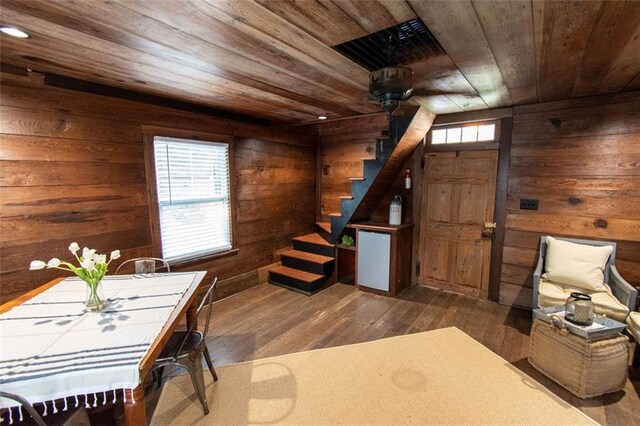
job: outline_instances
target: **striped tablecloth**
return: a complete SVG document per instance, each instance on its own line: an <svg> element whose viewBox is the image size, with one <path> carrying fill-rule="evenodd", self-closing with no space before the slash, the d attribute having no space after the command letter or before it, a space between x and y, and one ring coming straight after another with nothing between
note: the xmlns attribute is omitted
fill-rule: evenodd
<svg viewBox="0 0 640 426"><path fill-rule="evenodd" d="M203 277L196 272L146 275L108 276L102 280L105 297L109 300L108 308L98 313L84 313L85 284L76 277L68 278L26 302L0 315L0 390L21 395L33 404L78 395L92 395L86 399L94 405L121 398L125 389L133 389L141 383L139 364L167 321L171 313L194 281ZM0 400L4 407L17 405L14 401ZM54 411L64 407L56 407L52 402L49 409Z"/></svg>

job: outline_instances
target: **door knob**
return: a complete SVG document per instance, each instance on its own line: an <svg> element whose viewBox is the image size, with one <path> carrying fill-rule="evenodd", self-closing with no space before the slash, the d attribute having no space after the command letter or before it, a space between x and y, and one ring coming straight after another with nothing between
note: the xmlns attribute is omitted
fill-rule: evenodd
<svg viewBox="0 0 640 426"><path fill-rule="evenodd" d="M482 230L481 233L482 238L488 240L492 239L493 237L496 226L497 226L495 222L485 222Z"/></svg>

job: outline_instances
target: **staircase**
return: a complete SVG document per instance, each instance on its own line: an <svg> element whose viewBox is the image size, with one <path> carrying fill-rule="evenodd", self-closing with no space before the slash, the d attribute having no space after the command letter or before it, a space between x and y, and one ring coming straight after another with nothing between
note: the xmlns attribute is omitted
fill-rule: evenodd
<svg viewBox="0 0 640 426"><path fill-rule="evenodd" d="M281 265L269 270L269 282L288 287L307 294L313 294L324 287L335 283L335 246L327 242L323 237L315 233L293 238L293 249L285 252L281 253Z"/></svg>
<svg viewBox="0 0 640 426"><path fill-rule="evenodd" d="M384 132L376 144L376 158L363 160L363 177L351 178L352 195L340 197L340 213L330 214L330 223L322 222L316 223L316 233L293 238L293 249L281 254L282 265L271 269L268 282L289 287L307 294L311 294L336 282L335 259L335 243L339 240L349 222L366 220L385 194L394 177L400 172L405 162L422 140L431 126L435 115L418 106L402 115L394 117L389 123L389 130Z"/></svg>
<svg viewBox="0 0 640 426"><path fill-rule="evenodd" d="M341 212L331 215L330 237L328 241L336 243L349 222L367 220L388 189L394 178L401 171L404 164L416 147L423 139L436 116L420 107L415 108L395 117L389 122L389 131L384 133L382 138L377 139L376 148L376 159L363 159L363 178L350 178L352 186L352 195L348 197L341 197Z"/></svg>

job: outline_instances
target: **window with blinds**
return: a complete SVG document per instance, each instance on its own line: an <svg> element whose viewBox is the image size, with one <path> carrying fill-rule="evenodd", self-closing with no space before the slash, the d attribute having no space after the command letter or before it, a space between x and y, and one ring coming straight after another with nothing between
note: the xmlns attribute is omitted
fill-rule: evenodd
<svg viewBox="0 0 640 426"><path fill-rule="evenodd" d="M207 142L155 136L154 141L154 151L162 250L162 256L170 262L182 261L232 249L229 161L229 145L225 143Z"/></svg>

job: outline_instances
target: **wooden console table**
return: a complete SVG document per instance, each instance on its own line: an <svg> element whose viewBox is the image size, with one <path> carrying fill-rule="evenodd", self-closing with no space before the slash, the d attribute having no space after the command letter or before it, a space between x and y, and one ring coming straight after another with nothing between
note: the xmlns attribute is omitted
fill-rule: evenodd
<svg viewBox="0 0 640 426"><path fill-rule="evenodd" d="M351 224L349 227L356 230L356 259L355 278L356 286L362 290L384 295L394 296L411 284L412 250L412 235L413 223L398 225L393 225L373 223L361 223L359 224ZM388 259L385 258L364 260L363 256L367 255L370 251L360 247L361 242L359 239L360 231L371 232L389 237L382 240L389 242L389 255ZM369 283L358 273L360 262L368 262L366 261L381 262L388 262L388 288L384 289L387 276L383 278L382 289L376 288L374 284Z"/></svg>

